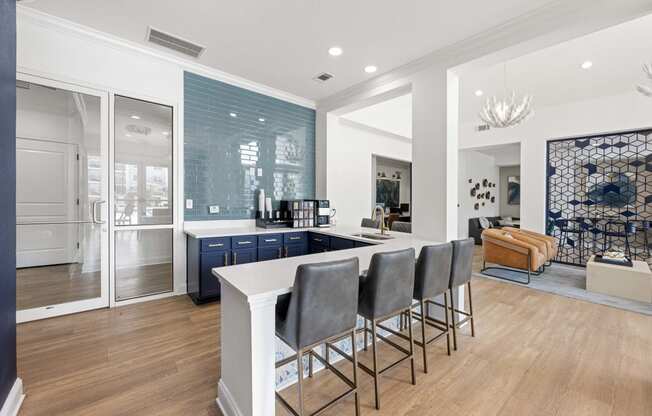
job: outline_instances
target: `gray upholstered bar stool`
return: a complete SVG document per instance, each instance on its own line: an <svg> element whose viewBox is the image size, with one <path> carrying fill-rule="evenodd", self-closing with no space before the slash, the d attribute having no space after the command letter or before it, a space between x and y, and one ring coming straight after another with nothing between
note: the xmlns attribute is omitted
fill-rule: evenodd
<svg viewBox="0 0 652 416"><path fill-rule="evenodd" d="M380 220L374 220L370 218L363 218L361 222L361 227L368 228L380 228Z"/></svg>
<svg viewBox="0 0 652 416"><path fill-rule="evenodd" d="M407 233L411 233L411 223L407 222L398 221L394 221L391 225L391 231L402 232Z"/></svg>
<svg viewBox="0 0 652 416"><path fill-rule="evenodd" d="M472 298L471 288L472 268L475 244L473 238L462 240L455 240L452 242L453 246L453 255L449 288L451 300L451 314L452 322L451 326L453 337L453 345L455 350L457 350L457 339L456 330L469 320L471 327L471 336L475 336L474 320ZM457 309L455 306L454 289L464 285L467 286L469 308L468 312L464 310ZM457 314L461 314L465 316L463 320L456 321Z"/></svg>
<svg viewBox="0 0 652 416"><path fill-rule="evenodd" d="M414 283L415 251L411 248L391 252L377 253L373 255L367 274L360 277L360 292L358 306L358 314L364 318L364 325L365 351L369 342L367 337L370 332L372 339L372 347L373 365L372 369L359 362L360 368L373 377L376 409L380 409L378 381L381 374L406 360L410 360L411 368L411 384L416 384L414 365L413 340L412 326L409 326L409 337L400 336L410 342L408 350L390 339L377 333L377 327L394 334L398 333L380 323L389 319L407 313L410 320L412 315L411 308ZM382 369L378 369L377 350L377 338L405 354L402 358ZM368 328L367 320L371 322L371 329Z"/></svg>
<svg viewBox="0 0 652 416"><path fill-rule="evenodd" d="M427 345L446 336L448 356L451 352L448 312L448 294L451 272L451 265L453 254L453 243L445 243L436 245L426 246L422 248L416 263L414 289L413 298L418 301L413 307L420 307L420 312L413 311L413 315L421 324L422 335L420 341L414 340L415 344L422 348L424 372L428 373L427 358ZM444 313L444 322L430 315L430 306L442 306ZM426 325L436 329L438 333L431 339L426 339ZM442 294L445 301L443 305L433 300Z"/></svg>
<svg viewBox="0 0 652 416"><path fill-rule="evenodd" d="M311 364L314 357L341 379L350 388L318 409L313 415L320 413L351 394L355 395L355 416L359 415L359 408L356 348L352 348L351 356L339 351L346 358L353 363L353 380L349 379L316 352L312 349L326 342L335 342L349 337L355 346L355 330L357 318L359 283L359 263L357 258L338 261L300 265L297 270L292 292L278 297L276 309L276 335L297 353L276 363L276 369L295 361L298 367L298 389L299 401L298 410L293 409L287 401L276 391L276 397L286 410L295 415L304 416L303 384L303 370L302 359L307 353Z"/></svg>

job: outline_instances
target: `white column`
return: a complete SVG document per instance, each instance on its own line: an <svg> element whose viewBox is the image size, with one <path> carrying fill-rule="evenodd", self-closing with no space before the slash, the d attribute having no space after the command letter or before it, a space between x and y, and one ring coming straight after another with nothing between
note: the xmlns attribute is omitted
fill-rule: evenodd
<svg viewBox="0 0 652 416"><path fill-rule="evenodd" d="M219 381L217 402L224 416L274 416L275 412L275 314L276 296L266 296L254 300L250 300L221 280L221 377Z"/></svg>

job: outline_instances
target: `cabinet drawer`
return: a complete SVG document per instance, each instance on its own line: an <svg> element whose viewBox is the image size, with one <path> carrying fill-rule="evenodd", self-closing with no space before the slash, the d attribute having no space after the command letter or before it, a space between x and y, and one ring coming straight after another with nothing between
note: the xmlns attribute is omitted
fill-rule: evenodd
<svg viewBox="0 0 652 416"><path fill-rule="evenodd" d="M257 235L249 235L247 236L235 236L231 238L231 245L233 250L237 250L247 248L255 248L257 245Z"/></svg>
<svg viewBox="0 0 652 416"><path fill-rule="evenodd" d="M307 239L307 233L305 232L299 232L295 233L285 233L283 236L284 240L284 244L288 245L289 244L293 244L306 243Z"/></svg>
<svg viewBox="0 0 652 416"><path fill-rule="evenodd" d="M231 237L219 237L217 238L207 238L201 240L201 252L216 251L222 251L230 249L231 245Z"/></svg>
<svg viewBox="0 0 652 416"><path fill-rule="evenodd" d="M267 234L265 235L258 235L258 247L273 246L279 246L283 244L283 234Z"/></svg>
<svg viewBox="0 0 652 416"><path fill-rule="evenodd" d="M326 248L330 248L330 237L326 236L320 234L312 233L310 235L310 244L313 245L317 245L322 246Z"/></svg>
<svg viewBox="0 0 652 416"><path fill-rule="evenodd" d="M330 240L330 246L331 250L338 250L349 249L354 248L355 244L354 240L350 240L342 238L335 237L331 237Z"/></svg>

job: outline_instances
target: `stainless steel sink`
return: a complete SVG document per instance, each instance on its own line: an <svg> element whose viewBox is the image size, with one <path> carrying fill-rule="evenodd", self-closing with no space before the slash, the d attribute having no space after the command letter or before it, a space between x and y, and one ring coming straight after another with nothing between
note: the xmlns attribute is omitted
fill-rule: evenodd
<svg viewBox="0 0 652 416"><path fill-rule="evenodd" d="M352 236L359 237L376 240L387 240L395 238L389 235L382 235L378 233L374 234L368 233L359 233L355 234L352 234Z"/></svg>

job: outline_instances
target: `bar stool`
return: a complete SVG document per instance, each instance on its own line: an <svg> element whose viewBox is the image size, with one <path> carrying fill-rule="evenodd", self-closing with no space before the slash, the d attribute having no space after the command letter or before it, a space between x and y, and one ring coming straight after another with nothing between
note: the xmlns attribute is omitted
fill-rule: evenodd
<svg viewBox="0 0 652 416"><path fill-rule="evenodd" d="M472 268L474 249L475 244L473 238L462 240L455 240L452 242L453 246L453 253L449 288L451 301L451 308L452 322L451 326L453 337L453 344L454 350L457 350L457 345L456 330L469 320L471 325L471 336L475 336L474 320L472 300L471 286ZM455 305L454 289L464 285L468 287L469 311L457 309ZM463 320L456 322L456 313L466 316Z"/></svg>
<svg viewBox="0 0 652 416"><path fill-rule="evenodd" d="M276 307L276 335L284 341L296 354L277 362L276 369L292 362L297 362L299 406L298 410L293 409L287 401L276 391L276 397L286 410L295 415L304 416L303 388L302 384L303 372L302 358L308 353L310 364L314 357L341 379L350 388L312 414L319 414L353 393L355 397L355 416L359 415L360 410L358 394L357 359L355 344L355 329L357 318L359 283L359 263L357 258L338 261L300 265L297 269L293 289L290 294L279 296ZM353 364L353 381L345 376L327 360L312 349L326 342L335 342L350 337L352 343L351 356L341 351L337 351Z"/></svg>
<svg viewBox="0 0 652 416"><path fill-rule="evenodd" d="M427 345L441 338L445 335L447 344L447 355L451 354L448 312L448 293L451 271L451 266L453 251L453 243L447 243L423 247L416 262L413 298L418 301L413 307L420 306L420 312L412 312L415 319L421 322L422 337L420 342L415 339L414 343L423 349L423 359L424 373L428 372L426 349ZM430 316L429 311L430 305L440 306L444 308L445 322ZM426 339L426 324L438 330L438 334L429 340ZM433 299L442 294L444 298L444 304L436 303Z"/></svg>
<svg viewBox="0 0 652 416"><path fill-rule="evenodd" d="M365 348L367 344L367 334L371 333L372 343L373 370L359 362L359 367L374 378L375 407L380 410L379 389L379 376L409 358L411 367L411 384L416 384L414 364L414 345L412 325L408 325L409 337L404 335L380 323L404 313L408 313L408 322L411 322L412 314L411 304L414 287L415 250L411 248L392 252L377 253L373 255L367 275L360 276L360 291L358 305L358 314L364 318ZM378 369L377 354L377 338L406 355L382 369ZM377 333L378 328L397 335L401 338L409 341L409 350L388 338ZM371 329L368 328L367 321L371 321Z"/></svg>

